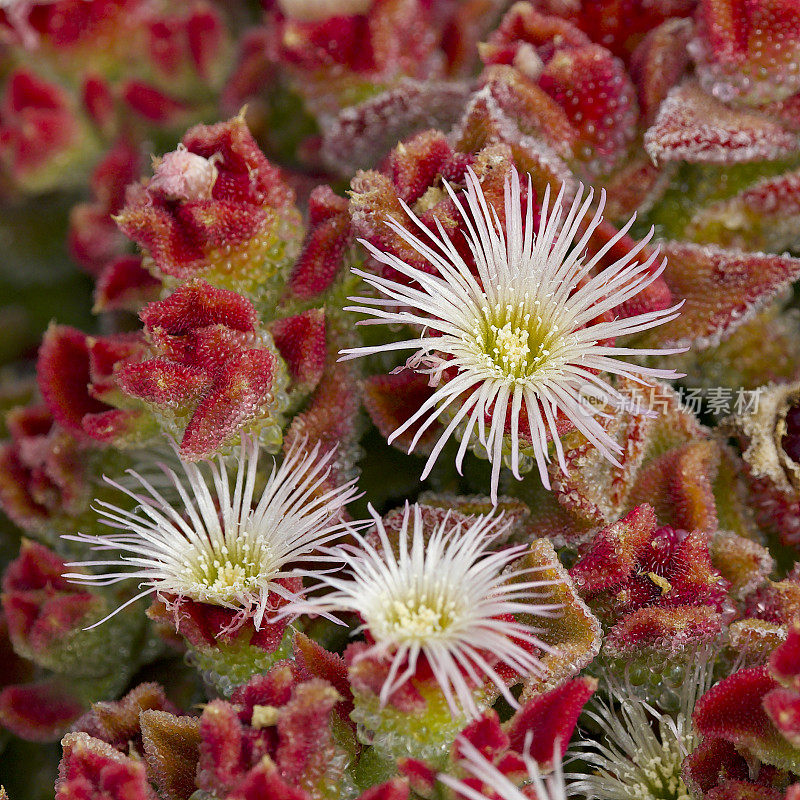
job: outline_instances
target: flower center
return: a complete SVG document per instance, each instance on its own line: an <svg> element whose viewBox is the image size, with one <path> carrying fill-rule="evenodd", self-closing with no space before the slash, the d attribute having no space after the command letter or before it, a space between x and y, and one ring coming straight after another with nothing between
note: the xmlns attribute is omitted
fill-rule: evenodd
<svg viewBox="0 0 800 800"><path fill-rule="evenodd" d="M434 597L426 596L414 596L404 599L395 599L388 603L377 632L388 638L405 642L421 642L444 633L454 621L457 611L456 602L440 594Z"/></svg>
<svg viewBox="0 0 800 800"><path fill-rule="evenodd" d="M684 755L676 741L666 741L661 744L662 753L649 756L638 754L635 767L631 767L627 776L621 774L616 777L628 784L631 800L690 800L691 796L681 776L681 767Z"/></svg>
<svg viewBox="0 0 800 800"><path fill-rule="evenodd" d="M506 371L512 374L519 372L527 365L531 351L528 345L529 331L521 328L512 328L511 323L506 323L503 327L496 331L495 346L493 350L496 363L502 364Z"/></svg>
<svg viewBox="0 0 800 800"><path fill-rule="evenodd" d="M486 305L481 309L483 315L473 326L474 345L482 362L502 378L513 381L524 381L545 367L560 339L558 327L554 324L546 325L538 309L539 299L531 301L527 293L525 298L515 305L511 303L504 304L498 303L493 307Z"/></svg>
<svg viewBox="0 0 800 800"><path fill-rule="evenodd" d="M197 595L195 599L205 601L231 602L245 594L257 592L264 582L275 571L270 568L269 552L262 544L254 554L252 543L246 536L242 536L232 551L227 544L211 543L202 551L196 553L193 559L184 561L184 577L188 584L193 585L195 591L187 591L188 596Z"/></svg>

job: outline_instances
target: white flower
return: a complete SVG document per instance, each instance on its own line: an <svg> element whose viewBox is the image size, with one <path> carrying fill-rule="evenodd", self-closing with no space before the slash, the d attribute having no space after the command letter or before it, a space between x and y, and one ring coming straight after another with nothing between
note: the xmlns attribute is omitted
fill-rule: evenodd
<svg viewBox="0 0 800 800"><path fill-rule="evenodd" d="M592 192L583 200L582 189L564 215L564 187L550 210L549 188L544 194L539 231L534 236L533 193L529 178L526 210L522 209L519 174L512 169L505 185L506 230L504 234L494 208L489 207L475 174L467 172L467 209L449 184L444 184L465 223L478 274L474 276L438 222L439 236L429 231L406 205L402 206L429 241L422 240L391 219L386 224L438 270L434 276L362 241L376 260L392 267L414 283L410 286L358 270L353 271L387 298L353 297L360 305L347 309L372 315L371 324L409 324L423 329L420 337L341 351L344 359L395 350L416 350L406 366L428 375L437 392L391 435L390 441L415 424L422 423L413 438L409 453L423 434L446 410L451 417L429 456L422 478L426 477L448 439L460 426L465 428L456 460L458 470L475 427L492 464L491 495L495 503L506 429L510 434L510 468L520 478L520 433L529 438L542 481L547 487L548 437L552 440L561 469L567 471L555 420L559 414L579 430L614 464L621 448L598 423L585 395L619 407L624 398L602 376L602 372L633 379L677 377L676 373L616 360L620 356L681 352L677 350L646 350L610 346L605 340L640 332L676 318L680 306L592 324L603 312L611 312L657 280L667 263L655 266L656 252L640 264L636 259L651 238L652 232L620 260L592 275L608 251L630 229L633 219L589 260L583 258L589 238L601 222L605 198L603 191L597 212L580 237L579 232L592 202ZM529 422L529 430L519 430L523 406Z"/></svg>
<svg viewBox="0 0 800 800"><path fill-rule="evenodd" d="M518 704L494 666L501 663L524 675L543 673L542 664L530 649L547 647L535 637L535 627L503 616L518 614L547 616L560 607L537 602L537 590L550 582L527 580L533 569L505 569L527 549L527 544L491 552L488 547L507 531L501 517L479 516L465 525L451 521L449 513L425 539L421 507L406 505L395 551L378 514L370 507L379 543L377 547L357 532L353 534L359 545L334 548L351 572L350 578L327 573L319 576L319 586L333 591L296 604L301 611L327 614L338 611L357 612L374 642L360 657L390 657L391 665L379 697L382 704L399 688L415 675L420 658L426 659L452 713L476 716L479 712L472 691L490 680L515 708Z"/></svg>
<svg viewBox="0 0 800 800"><path fill-rule="evenodd" d="M713 664L708 653L700 652L694 670L688 669L681 686L679 708L674 718L666 713L661 713L638 695L627 679L624 684L610 683L608 688L612 704L600 703L598 711L583 711L600 729L601 740L590 739L575 746L573 755L588 766L588 774L576 773L567 776L575 779L569 786L569 795L590 800L691 800L692 796L682 778L682 765L685 758L698 744L691 717L698 698L711 686Z"/></svg>
<svg viewBox="0 0 800 800"><path fill-rule="evenodd" d="M255 439L244 439L239 453L235 481L232 487L223 458L210 464L211 482L196 463L182 463L185 480L163 465L162 469L184 506L181 514L153 484L136 472L129 471L145 491L141 495L107 478L107 482L133 499L138 505L132 512L99 500L96 509L102 522L125 533L103 536L81 534L64 538L93 545L96 551L119 550L120 556L114 560L74 562L66 565L85 568L106 567L122 569L95 574L71 573L64 575L73 582L102 586L137 577L145 589L110 615L151 592L199 601L239 611L241 621L251 615L256 629L262 625L272 592L290 602L297 597L279 581L299 574L283 567L295 560L330 560L312 552L350 529L341 517L342 508L356 496L355 481L327 491L321 488L330 471L334 449L318 459L319 445L304 454L305 442L298 440L286 455L280 467L274 467L259 498L254 497L260 447Z"/></svg>
<svg viewBox="0 0 800 800"><path fill-rule="evenodd" d="M502 773L473 745L462 737L457 742L462 758L460 764L471 777L476 778L489 788L502 800L531 800L531 795L525 793ZM536 800L566 800L567 792L564 780L560 755L556 752L553 759L554 771L543 778L540 774L537 763L530 755L526 746L523 756L528 773L529 781L527 785L532 786L535 791ZM448 775L440 775L439 780L447 786L469 800L486 800L486 795L460 780Z"/></svg>

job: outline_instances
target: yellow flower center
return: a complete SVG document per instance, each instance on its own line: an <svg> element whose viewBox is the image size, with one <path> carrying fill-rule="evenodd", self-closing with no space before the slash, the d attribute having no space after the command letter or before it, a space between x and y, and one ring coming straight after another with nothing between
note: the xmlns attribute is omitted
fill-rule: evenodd
<svg viewBox="0 0 800 800"><path fill-rule="evenodd" d="M396 599L390 602L379 627L383 635L405 642L414 641L420 642L445 632L452 623L457 613L457 607L454 601L440 595L436 597L422 596L410 597L404 600Z"/></svg>
<svg viewBox="0 0 800 800"><path fill-rule="evenodd" d="M524 381L544 368L563 339L556 324L546 324L539 310L540 302L537 298L533 300L527 295L515 305L511 303L482 306L482 315L473 327L474 340L471 344L479 358L500 377L514 381Z"/></svg>
<svg viewBox="0 0 800 800"><path fill-rule="evenodd" d="M264 580L274 571L269 568L269 553L263 545L253 554L252 543L244 536L231 551L227 545L218 546L196 554L194 558L184 561L184 579L192 588L186 595L205 602L233 603L244 594L250 594L258 591Z"/></svg>
<svg viewBox="0 0 800 800"><path fill-rule="evenodd" d="M510 322L496 331L495 346L493 350L496 362L502 365L510 373L515 373L521 370L527 364L530 354L530 349L528 345L529 331L521 328L513 328Z"/></svg>

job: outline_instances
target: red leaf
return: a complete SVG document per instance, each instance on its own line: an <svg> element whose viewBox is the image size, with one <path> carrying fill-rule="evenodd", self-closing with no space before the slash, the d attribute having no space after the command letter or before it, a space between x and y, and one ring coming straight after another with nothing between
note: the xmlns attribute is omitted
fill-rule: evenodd
<svg viewBox="0 0 800 800"><path fill-rule="evenodd" d="M270 399L277 362L276 357L267 350L246 350L238 357L231 358L225 365L212 390L198 405L184 433L180 446L181 457L192 460L203 458L217 449L248 421L258 414L261 407Z"/></svg>
<svg viewBox="0 0 800 800"><path fill-rule="evenodd" d="M51 325L45 334L39 351L37 374L40 391L55 420L79 439L86 439L87 435L82 425L83 416L98 413L108 410L109 406L91 397L87 388L90 382L88 337L83 332L67 326Z"/></svg>
<svg viewBox="0 0 800 800"><path fill-rule="evenodd" d="M258 324L258 315L252 303L244 297L232 291L214 287L202 280L196 279L183 284L173 293L163 300L151 303L142 310L140 317L146 329L151 330L160 328L169 335L181 336L197 328L218 324L222 324L231 329L244 332L253 332Z"/></svg>
<svg viewBox="0 0 800 800"><path fill-rule="evenodd" d="M584 705L596 690L597 683L595 679L586 677L571 680L552 690L527 702L509 722L506 728L511 748L520 753L525 751L526 739L529 733L533 734L530 746L530 753L542 768L546 769L552 766L555 758L563 758L579 716Z"/></svg>
<svg viewBox="0 0 800 800"><path fill-rule="evenodd" d="M276 320L269 328L279 352L287 364L292 380L298 389L304 392L310 392L318 385L324 371L327 353L325 313L323 309L312 309L295 316Z"/></svg>
<svg viewBox="0 0 800 800"><path fill-rule="evenodd" d="M658 163L683 160L691 162L736 163L776 159L798 151L797 137L766 116L750 111L732 109L702 91L696 83L688 81L672 90L660 107L655 122L645 135L644 144L649 156Z"/></svg>
<svg viewBox="0 0 800 800"><path fill-rule="evenodd" d="M22 739L35 742L45 742L56 741L83 711L84 706L55 683L43 682L8 686L0 692L0 724Z"/></svg>

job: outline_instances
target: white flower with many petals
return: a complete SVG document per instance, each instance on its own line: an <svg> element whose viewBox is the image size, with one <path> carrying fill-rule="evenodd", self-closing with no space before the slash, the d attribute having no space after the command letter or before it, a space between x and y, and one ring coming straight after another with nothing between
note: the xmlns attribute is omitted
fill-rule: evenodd
<svg viewBox="0 0 800 800"><path fill-rule="evenodd" d="M428 374L436 392L390 437L390 441L418 423L409 451L413 450L423 433L440 417L447 425L430 453L422 478L427 476L446 442L461 426L464 430L456 461L459 469L474 429L492 464L491 495L495 503L506 434L510 439L509 466L520 479L520 435L527 437L543 483L549 487L546 465L550 458L548 440L552 440L561 469L567 469L557 429L559 415L580 431L612 463L621 448L602 427L584 397L619 406L624 399L602 375L612 374L642 382L647 378L676 378L674 371L649 368L617 359L621 356L675 353L679 350L647 350L611 346L609 340L646 330L675 318L680 306L604 321L597 319L630 300L659 278L667 262L655 266L657 252L640 263L637 259L653 233L614 263L598 271L602 259L631 227L633 219L591 258L585 258L586 245L602 220L604 192L594 217L586 225L593 195L583 198L581 190L565 213L563 187L551 209L548 189L544 195L538 232L534 234L533 192L529 181L526 207L523 213L519 175L512 169L505 183L506 231L501 227L496 210L488 205L475 174L468 171L466 209L450 185L444 184L464 221L478 274L474 275L438 222L439 236L424 226L407 205L403 207L425 237L419 238L391 219L386 224L435 268L438 274L429 274L363 241L374 258L412 280L411 286L358 270L353 271L386 297L351 297L361 305L347 309L370 314L372 324L408 324L422 329L419 337L373 346L365 346L342 351L344 359L397 350L415 350L406 367ZM521 425L523 407L528 421Z"/></svg>
<svg viewBox="0 0 800 800"><path fill-rule="evenodd" d="M296 604L297 610L325 614L340 611L357 612L374 643L359 657L388 657L392 662L379 696L384 705L392 694L415 675L421 658L427 662L452 713L473 716L479 712L472 692L489 680L515 708L518 704L495 668L502 663L522 675L541 674L544 668L533 651L547 646L537 639L535 627L515 620L512 615L549 616L561 607L539 602L537 591L550 582L528 579L533 569L509 567L529 546L522 545L491 552L489 548L508 528L500 517L480 516L465 524L453 522L449 514L425 537L421 508L417 505L406 507L395 548L378 514L370 506L378 541L376 546L358 532L353 534L359 545L334 548L351 573L349 577L329 573L319 576L319 585L332 591Z"/></svg>
<svg viewBox="0 0 800 800"><path fill-rule="evenodd" d="M530 800L534 797L538 800L566 800L567 794L560 757L555 753L553 772L543 778L535 760L529 755L527 746L523 756L528 773L527 785L533 788L535 794L531 795L528 789L525 793L505 775L474 746L467 739L461 738L456 742L461 756L460 765L467 773L469 777L479 780L493 793L490 797L497 797L501 800ZM448 775L440 775L438 780L468 800L486 800L489 796L460 780Z"/></svg>
<svg viewBox="0 0 800 800"><path fill-rule="evenodd" d="M682 767L685 758L697 745L699 740L692 722L692 716L697 700L712 685L713 663L708 653L700 652L693 670L688 668L681 686L678 712L673 716L660 712L640 697L627 679L623 684L611 683L608 687L611 703L601 703L597 711L585 710L584 714L601 730L600 740L593 738L578 743L574 748L575 759L588 765L588 774L574 773L567 777L576 778L569 786L569 796L591 800L602 798L608 800L689 800L692 796L683 780Z"/></svg>
<svg viewBox="0 0 800 800"><path fill-rule="evenodd" d="M115 560L74 562L67 565L82 568L110 567L115 571L65 574L67 579L90 585L106 585L132 578L139 578L145 589L114 612L150 593L190 599L239 611L242 620L252 615L255 627L260 628L273 594L289 602L298 598L281 581L299 574L285 566L296 560L330 560L313 552L350 530L340 515L345 505L356 496L355 480L329 491L322 488L329 473L333 450L319 458L319 443L311 452L304 452L304 442L298 441L286 455L280 467L274 467L260 496L255 495L260 447L255 439L243 440L233 486L223 459L209 465L211 481L196 463L183 463L185 481L169 468L161 467L183 505L182 514L151 483L136 472L128 471L145 492L139 494L107 478L107 482L130 497L137 505L133 512L99 500L96 508L102 522L125 533L103 536L81 534L64 538L92 545L95 550L120 552Z"/></svg>

